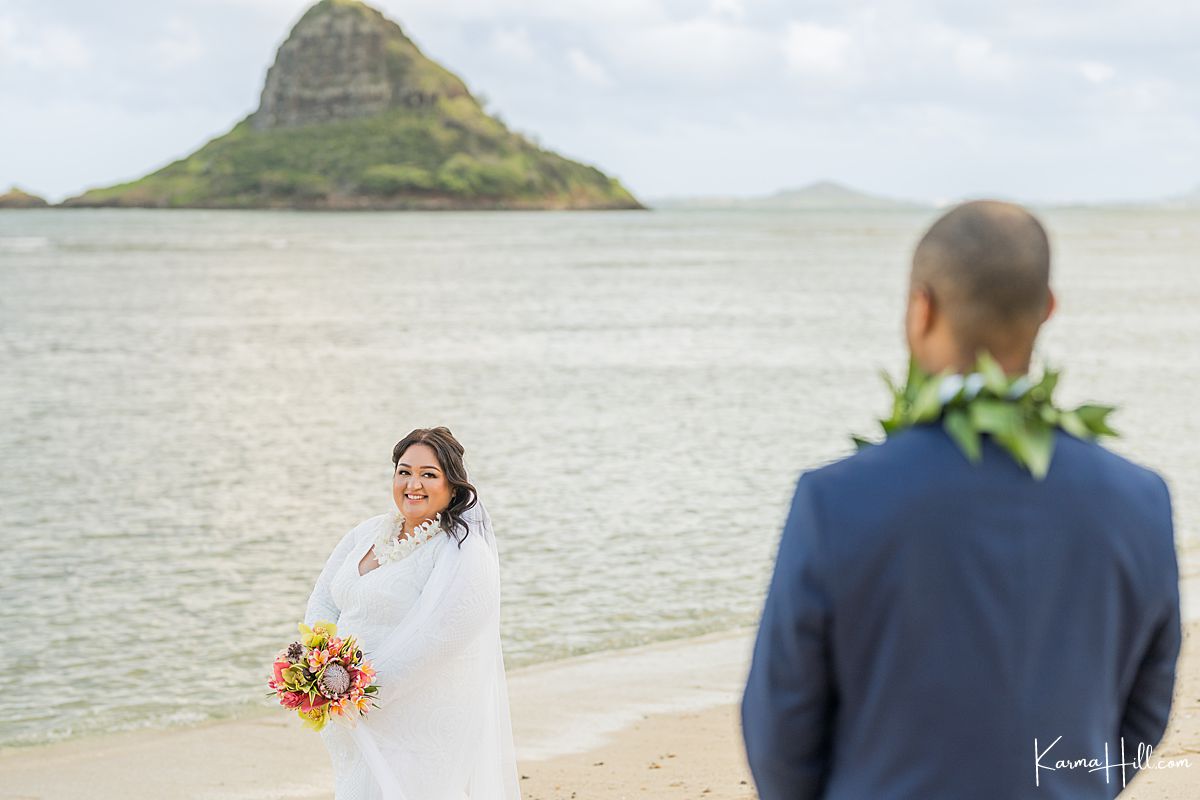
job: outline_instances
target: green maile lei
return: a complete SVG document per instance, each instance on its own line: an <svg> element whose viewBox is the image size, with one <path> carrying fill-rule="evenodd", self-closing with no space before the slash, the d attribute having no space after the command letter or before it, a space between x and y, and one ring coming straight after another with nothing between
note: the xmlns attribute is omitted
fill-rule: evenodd
<svg viewBox="0 0 1200 800"><path fill-rule="evenodd" d="M1088 404L1069 410L1059 409L1051 400L1061 372L1046 368L1036 384L1026 375L1008 377L990 353L983 351L978 355L974 373L964 377L948 370L936 375L927 374L910 358L907 382L900 388L884 373L884 379L893 395L892 415L879 421L886 437L916 425L941 420L944 429L971 463L981 460L981 437L987 434L1038 480L1047 474L1053 453L1055 427L1084 440L1118 435L1106 422L1114 407ZM861 449L874 443L854 435L855 444Z"/></svg>

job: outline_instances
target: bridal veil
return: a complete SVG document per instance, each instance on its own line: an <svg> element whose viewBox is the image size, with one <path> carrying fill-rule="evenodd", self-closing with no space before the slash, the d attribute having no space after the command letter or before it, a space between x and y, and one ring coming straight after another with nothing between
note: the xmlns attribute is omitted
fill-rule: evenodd
<svg viewBox="0 0 1200 800"><path fill-rule="evenodd" d="M516 800L520 798L499 629L500 588L498 551L489 515L480 501L463 516L469 532L459 547L451 538L439 548L432 571L417 601L393 632L366 654L377 670L378 707L352 729L353 738L381 789L383 800Z"/></svg>

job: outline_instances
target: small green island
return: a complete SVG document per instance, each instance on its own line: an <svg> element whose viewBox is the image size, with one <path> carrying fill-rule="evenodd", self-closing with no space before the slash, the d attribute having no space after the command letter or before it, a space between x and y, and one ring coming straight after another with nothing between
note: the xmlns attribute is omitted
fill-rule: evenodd
<svg viewBox="0 0 1200 800"><path fill-rule="evenodd" d="M28 193L13 185L8 192L0 195L0 209L27 209L48 207L48 203L44 198Z"/></svg>
<svg viewBox="0 0 1200 800"><path fill-rule="evenodd" d="M266 78L258 110L190 155L135 181L89 191L62 202L65 207L373 209L642 209L642 205L614 177L541 148L486 112L461 79L424 55L397 24L358 0L321 0L303 15L279 50Z"/></svg>

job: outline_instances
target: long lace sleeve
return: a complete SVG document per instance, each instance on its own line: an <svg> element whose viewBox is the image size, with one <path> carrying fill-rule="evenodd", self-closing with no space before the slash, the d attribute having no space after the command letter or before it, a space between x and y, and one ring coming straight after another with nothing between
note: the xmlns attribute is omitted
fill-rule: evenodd
<svg viewBox="0 0 1200 800"><path fill-rule="evenodd" d="M304 619L305 624L310 625L316 621L322 620L337 623L340 611L333 599L330 587L333 576L353 549L356 538L357 527L344 535L327 560L308 599Z"/></svg>
<svg viewBox="0 0 1200 800"><path fill-rule="evenodd" d="M485 635L498 636L500 594L498 565L495 555L479 532L473 532L459 545L447 541L416 609L370 657L378 673L376 680L380 687L377 702L382 708L404 694L409 687L420 687L439 666L464 653Z"/></svg>

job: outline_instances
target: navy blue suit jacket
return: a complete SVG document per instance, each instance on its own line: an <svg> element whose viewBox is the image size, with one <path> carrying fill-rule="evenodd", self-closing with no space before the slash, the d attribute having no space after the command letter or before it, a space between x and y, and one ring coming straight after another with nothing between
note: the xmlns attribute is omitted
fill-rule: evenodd
<svg viewBox="0 0 1200 800"><path fill-rule="evenodd" d="M971 465L939 425L922 425L800 478L780 544L742 704L743 730L749 762L762 800L826 797L832 800L1072 798L1115 796L1122 789L1122 769L1053 768L1059 761L1119 764L1123 736L1126 762L1134 762L1138 745L1156 745L1167 724L1181 635L1177 568L1168 491L1161 477L1099 446L1058 431L1050 473L1039 482L985 436L982 463ZM1126 783L1137 773L1127 766Z"/></svg>

